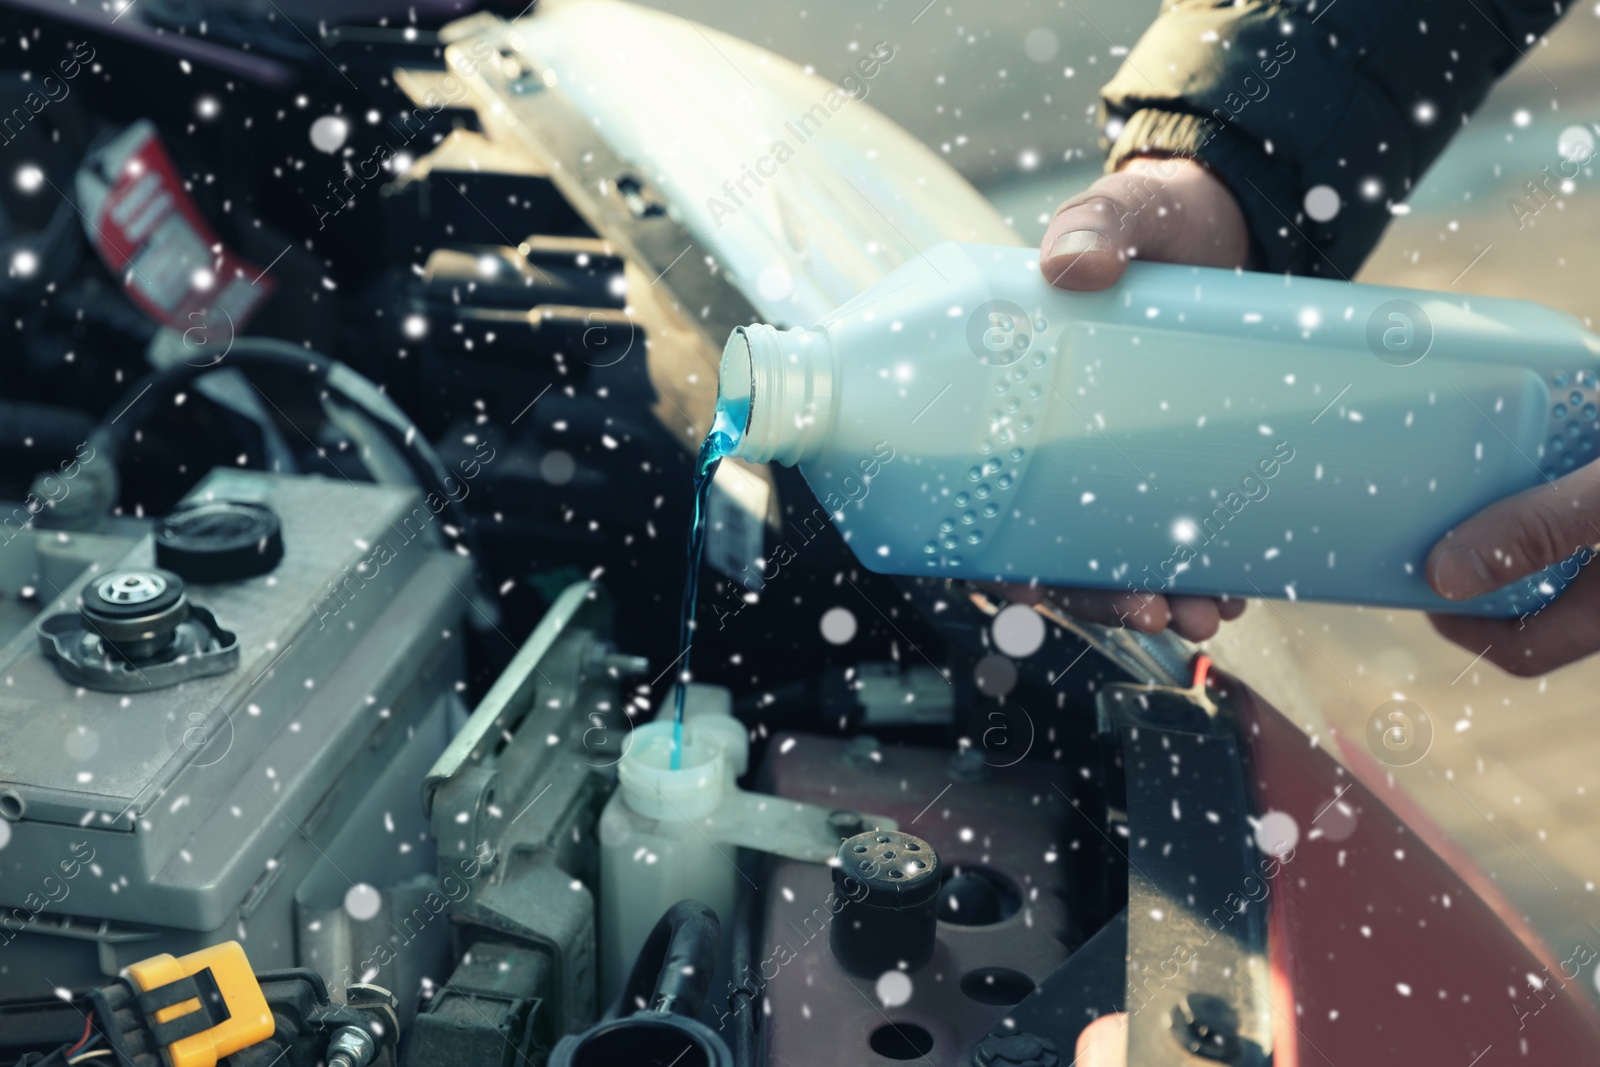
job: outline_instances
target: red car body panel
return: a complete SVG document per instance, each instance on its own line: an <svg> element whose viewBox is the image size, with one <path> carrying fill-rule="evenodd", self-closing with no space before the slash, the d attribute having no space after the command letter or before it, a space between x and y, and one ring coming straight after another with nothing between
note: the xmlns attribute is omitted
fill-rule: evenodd
<svg viewBox="0 0 1600 1067"><path fill-rule="evenodd" d="M1488 880L1415 811L1403 820L1362 777L1395 801L1405 801L1376 761L1365 760L1367 775L1354 775L1275 709L1232 679L1218 676L1220 686L1239 695L1240 721L1251 763L1258 812L1286 812L1300 828L1294 859L1274 881L1268 907L1276 1067L1383 1063L1420 1067L1494 1067L1501 1063L1569 1065L1600 1063L1600 1012L1583 983L1594 981L1600 938L1551 953L1530 932Z"/></svg>

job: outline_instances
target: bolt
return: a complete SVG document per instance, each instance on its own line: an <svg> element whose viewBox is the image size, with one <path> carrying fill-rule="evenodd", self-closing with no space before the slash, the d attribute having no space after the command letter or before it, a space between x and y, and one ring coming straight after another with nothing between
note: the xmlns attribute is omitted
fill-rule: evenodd
<svg viewBox="0 0 1600 1067"><path fill-rule="evenodd" d="M962 749L951 755L947 763L947 769L952 778L963 783L975 783L983 781L989 777L990 769L981 751L970 747Z"/></svg>
<svg viewBox="0 0 1600 1067"><path fill-rule="evenodd" d="M1242 1049L1236 1033L1235 1014L1224 1000L1204 994L1189 994L1184 1005L1173 1008L1171 1014L1171 1032L1180 1045L1192 1055L1220 1062L1236 1062Z"/></svg>
<svg viewBox="0 0 1600 1067"><path fill-rule="evenodd" d="M859 770L870 771L881 765L883 757L878 740L870 736L860 736L851 740L844 757L847 762Z"/></svg>
<svg viewBox="0 0 1600 1067"><path fill-rule="evenodd" d="M828 814L827 821L830 832L841 840L845 838L852 837L864 831L865 827L863 817L860 812L849 809L837 809Z"/></svg>
<svg viewBox="0 0 1600 1067"><path fill-rule="evenodd" d="M365 1067L372 1059L376 1051L376 1045L368 1031L358 1026L344 1026L335 1032L329 1044L326 1059L327 1067Z"/></svg>
<svg viewBox="0 0 1600 1067"><path fill-rule="evenodd" d="M603 671L620 679L642 675L648 672L649 660L645 657L616 652L605 646L601 645L595 647L594 658Z"/></svg>
<svg viewBox="0 0 1600 1067"><path fill-rule="evenodd" d="M1056 1044L1049 1038L1020 1031L1008 1034L987 1036L973 1049L972 1060L974 1067L1059 1067L1061 1060Z"/></svg>

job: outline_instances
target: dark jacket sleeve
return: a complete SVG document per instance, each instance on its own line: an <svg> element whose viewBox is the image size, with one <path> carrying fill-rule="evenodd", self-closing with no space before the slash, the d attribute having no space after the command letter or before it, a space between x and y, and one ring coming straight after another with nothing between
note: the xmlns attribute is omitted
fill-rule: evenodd
<svg viewBox="0 0 1600 1067"><path fill-rule="evenodd" d="M1244 211L1252 236L1252 265L1262 270L1349 277L1375 246L1392 212L1501 75L1526 54L1566 8L1556 0L1321 0L1293 3L1270 0L1165 0L1161 13L1102 91L1101 120L1110 171L1142 153L1196 157L1226 181Z"/></svg>

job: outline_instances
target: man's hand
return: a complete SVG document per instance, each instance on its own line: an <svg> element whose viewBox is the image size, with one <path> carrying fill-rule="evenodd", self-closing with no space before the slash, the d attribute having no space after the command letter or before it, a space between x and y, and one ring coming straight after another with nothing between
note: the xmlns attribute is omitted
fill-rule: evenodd
<svg viewBox="0 0 1600 1067"><path fill-rule="evenodd" d="M992 594L1004 597L1012 603L1031 605L1047 602L1054 608L1078 618L1110 626L1125 625L1140 632L1157 633L1169 626L1190 641L1203 641L1215 635L1222 622L1236 619L1245 611L1246 601L1237 597L1161 596L1144 592L1043 587L1032 585L979 582L977 586Z"/></svg>
<svg viewBox="0 0 1600 1067"><path fill-rule="evenodd" d="M1560 596L1516 619L1491 619L1442 615L1429 616L1438 633L1516 676L1540 675L1600 650L1600 576L1585 565L1593 554L1587 549L1600 542L1600 463L1593 463L1560 479L1498 502L1454 528L1432 548L1427 563L1427 579L1435 591L1451 601L1478 597L1581 553L1558 572L1567 586Z"/></svg>
<svg viewBox="0 0 1600 1067"><path fill-rule="evenodd" d="M1040 264L1045 278L1062 289L1085 291L1104 290L1122 277L1129 259L1138 258L1202 266L1237 267L1245 264L1250 240L1244 218L1228 187L1196 161L1176 158L1134 158L1115 174L1107 175L1059 207L1042 241ZM1004 586L1004 594L1018 603L1037 603L1047 598L1069 614L1110 625L1123 624L1151 634L1170 626L1188 640L1200 641L1215 635L1222 621L1235 619L1246 607L1243 599L1153 595L1145 593Z"/></svg>
<svg viewBox="0 0 1600 1067"><path fill-rule="evenodd" d="M1099 1016L1081 1031L1077 1039L1073 1067L1128 1067L1128 1031L1129 1015L1123 1011Z"/></svg>
<svg viewBox="0 0 1600 1067"><path fill-rule="evenodd" d="M1228 187L1198 162L1176 158L1135 158L1115 174L1107 175L1059 207L1041 243L1041 270L1051 283L1063 289L1085 291L1103 290L1120 279L1130 258L1204 266L1243 267L1249 251L1249 236L1244 217Z"/></svg>

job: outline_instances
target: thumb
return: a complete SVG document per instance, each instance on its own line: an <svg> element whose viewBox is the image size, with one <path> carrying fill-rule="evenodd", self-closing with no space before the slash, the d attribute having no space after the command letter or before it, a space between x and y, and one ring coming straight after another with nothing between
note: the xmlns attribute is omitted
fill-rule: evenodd
<svg viewBox="0 0 1600 1067"><path fill-rule="evenodd" d="M1462 600L1479 596L1566 559L1600 541L1600 463L1592 463L1558 480L1535 487L1491 505L1447 533L1431 550L1425 569L1430 586L1445 599Z"/></svg>
<svg viewBox="0 0 1600 1067"><path fill-rule="evenodd" d="M1065 202L1053 218L1041 243L1041 271L1051 284L1064 289L1088 291L1104 290L1122 277L1134 242L1129 220L1137 221L1139 214L1121 198L1121 190L1103 177L1082 194Z"/></svg>
<svg viewBox="0 0 1600 1067"><path fill-rule="evenodd" d="M1076 1054L1074 1062L1078 1067L1128 1067L1128 1033L1129 1015L1124 1012L1115 1012L1098 1017L1080 1032L1076 1042Z"/></svg>
<svg viewBox="0 0 1600 1067"><path fill-rule="evenodd" d="M1249 236L1242 212L1226 185L1194 159L1141 157L1128 161L1120 171L1100 178L1083 193L1063 203L1052 220L1041 243L1041 269L1048 282L1061 288L1087 291L1105 289L1122 277L1129 259L1135 257L1176 263L1228 267L1243 265L1249 250Z"/></svg>

